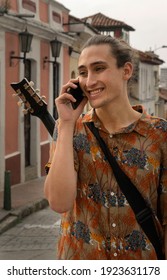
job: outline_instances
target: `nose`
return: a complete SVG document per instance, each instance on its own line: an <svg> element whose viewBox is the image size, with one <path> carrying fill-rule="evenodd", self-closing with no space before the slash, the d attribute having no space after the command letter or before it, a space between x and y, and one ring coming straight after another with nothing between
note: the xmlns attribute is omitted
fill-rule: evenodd
<svg viewBox="0 0 167 280"><path fill-rule="evenodd" d="M89 72L86 78L85 85L87 89L91 89L93 86L94 88L94 86L96 83L97 82L95 74L94 76L93 73Z"/></svg>

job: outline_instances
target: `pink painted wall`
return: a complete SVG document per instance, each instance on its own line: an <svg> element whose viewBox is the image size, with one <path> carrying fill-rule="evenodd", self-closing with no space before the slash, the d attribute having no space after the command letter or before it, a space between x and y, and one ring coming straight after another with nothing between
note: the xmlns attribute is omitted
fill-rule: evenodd
<svg viewBox="0 0 167 280"><path fill-rule="evenodd" d="M10 9L16 12L18 12L18 1L17 0L13 0L11 1L10 2Z"/></svg>
<svg viewBox="0 0 167 280"><path fill-rule="evenodd" d="M20 63L17 59L12 61L12 66L9 65L9 61L10 53L11 51L15 51L15 55L19 57L19 46L18 35L14 33L10 33L6 32L5 37L5 43L6 47L5 54L5 64L6 64L4 68L6 72L5 90L5 101L6 105L5 122L6 123L5 130L5 154L7 155L16 151L18 151L18 107L17 105L18 99L12 98L12 95L14 92L10 85L11 82L18 82L19 80L19 67Z"/></svg>
<svg viewBox="0 0 167 280"><path fill-rule="evenodd" d="M43 22L48 23L49 20L48 15L48 3L46 3L40 0L39 3L39 12L40 20Z"/></svg>

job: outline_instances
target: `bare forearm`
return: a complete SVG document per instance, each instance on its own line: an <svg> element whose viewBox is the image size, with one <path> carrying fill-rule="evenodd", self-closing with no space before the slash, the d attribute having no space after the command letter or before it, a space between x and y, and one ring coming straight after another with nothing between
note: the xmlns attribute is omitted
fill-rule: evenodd
<svg viewBox="0 0 167 280"><path fill-rule="evenodd" d="M58 212L64 212L68 210L72 207L76 194L76 187L77 177L76 172L74 168L73 143L73 128L69 125L59 126L59 135L56 144L56 149L53 158L50 170L45 182L45 194L49 202L52 209Z"/></svg>
<svg viewBox="0 0 167 280"><path fill-rule="evenodd" d="M77 174L74 168L73 140L73 136L75 124L82 112L87 101L86 96L75 110L71 107L71 102L75 102L76 100L72 95L68 93L68 88L77 88L76 82L78 82L78 78L75 79L72 79L66 84L62 87L60 94L55 101L59 117L58 134L58 138L56 142L56 149L52 161L49 173L46 179L45 186L45 194L49 202L52 209L58 212L64 212L69 210L73 205L74 201L76 197L77 187Z"/></svg>

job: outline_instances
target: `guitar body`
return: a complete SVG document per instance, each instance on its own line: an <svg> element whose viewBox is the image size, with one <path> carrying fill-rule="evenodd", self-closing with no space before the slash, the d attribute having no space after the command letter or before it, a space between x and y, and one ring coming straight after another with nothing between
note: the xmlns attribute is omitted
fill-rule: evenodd
<svg viewBox="0 0 167 280"><path fill-rule="evenodd" d="M47 104L43 99L43 98L38 95L37 90L36 90L32 87L32 83L30 82L25 78L20 82L18 83L11 83L11 87L15 90L16 94L22 101L26 109L25 111L29 112L30 114L39 118L40 118L43 123L51 136L53 136L53 133L55 124L55 120L48 111L47 108Z"/></svg>

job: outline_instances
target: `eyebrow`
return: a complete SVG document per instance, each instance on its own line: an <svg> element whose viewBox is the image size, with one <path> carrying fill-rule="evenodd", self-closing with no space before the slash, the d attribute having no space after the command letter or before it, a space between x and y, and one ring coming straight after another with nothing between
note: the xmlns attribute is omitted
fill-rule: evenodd
<svg viewBox="0 0 167 280"><path fill-rule="evenodd" d="M106 61L97 61L90 64L91 68L93 66L104 64L107 64ZM83 65L80 65L78 68L79 71L81 68L85 68L87 66Z"/></svg>

